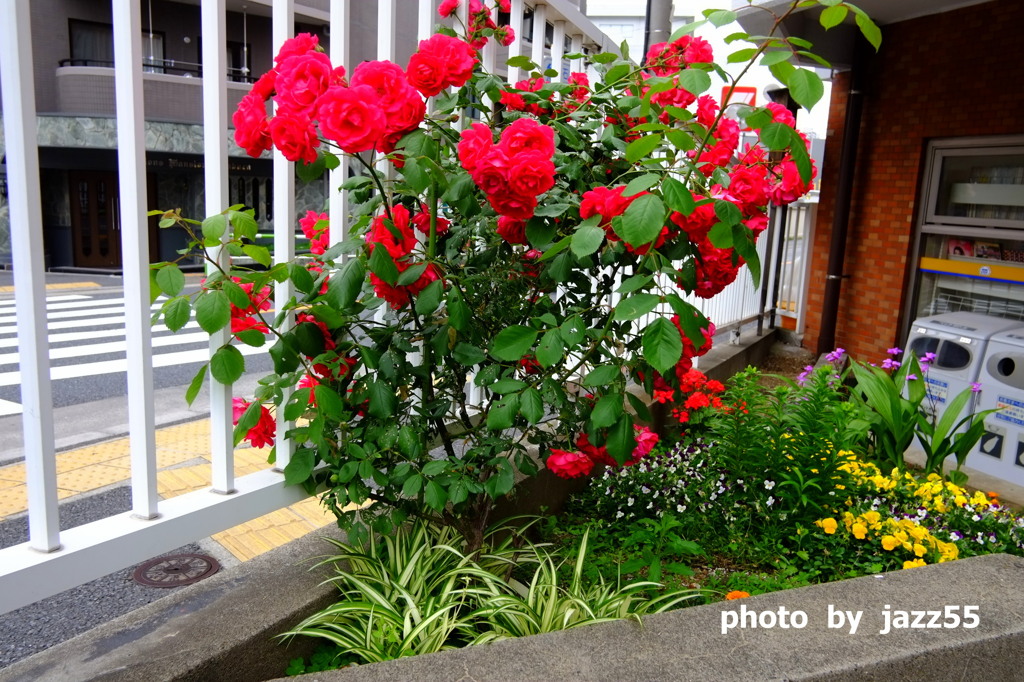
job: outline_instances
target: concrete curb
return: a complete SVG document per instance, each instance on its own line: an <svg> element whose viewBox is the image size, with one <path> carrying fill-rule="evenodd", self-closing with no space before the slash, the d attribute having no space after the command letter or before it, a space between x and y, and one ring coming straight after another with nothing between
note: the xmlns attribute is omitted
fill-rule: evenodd
<svg viewBox="0 0 1024 682"><path fill-rule="evenodd" d="M553 680L729 680L904 681L1005 680L1020 679L1020 651L1024 641L1024 559L1005 555L991 555L921 568L762 595L753 598L700 606L644 618L642 626L623 621L368 665L289 678L311 682L389 682L396 680L548 681ZM880 634L884 626L883 612L887 605L894 610L942 611L948 606L978 605L979 626L973 629L902 629ZM734 629L722 634L723 613L747 611L779 613L779 608L806 613L805 628ZM841 611L863 612L857 632L851 635L849 626L829 629L829 606Z"/></svg>

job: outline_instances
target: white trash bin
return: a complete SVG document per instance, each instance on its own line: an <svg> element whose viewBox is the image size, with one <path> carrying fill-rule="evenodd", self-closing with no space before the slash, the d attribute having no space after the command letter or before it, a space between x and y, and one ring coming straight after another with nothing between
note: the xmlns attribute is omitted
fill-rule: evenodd
<svg viewBox="0 0 1024 682"><path fill-rule="evenodd" d="M976 410L1002 408L985 418L986 432L969 456L966 464L973 469L1019 485L1024 485L1024 326L996 334L989 341L980 374L981 391L978 395Z"/></svg>

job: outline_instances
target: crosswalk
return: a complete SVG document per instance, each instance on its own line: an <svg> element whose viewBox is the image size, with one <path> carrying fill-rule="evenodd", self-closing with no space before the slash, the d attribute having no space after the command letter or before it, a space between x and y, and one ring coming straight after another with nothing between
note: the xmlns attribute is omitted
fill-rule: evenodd
<svg viewBox="0 0 1024 682"><path fill-rule="evenodd" d="M75 387L70 381L63 390L58 382L123 373L127 371L125 330L126 314L123 295L97 292L56 295L47 297L47 326L51 367L50 376L54 384L55 403L70 404L107 397L103 395L73 395L75 391L84 392L81 386ZM161 324L152 326L153 369L190 367L191 374L209 358L208 335L191 319L183 329L174 333ZM0 417L21 414L22 410L19 388L21 383L17 331L17 313L14 300L0 300ZM265 349L239 345L239 350L245 355L265 353ZM179 380L174 383L188 382L190 373L180 372ZM154 312L162 305L159 299L153 306Z"/></svg>

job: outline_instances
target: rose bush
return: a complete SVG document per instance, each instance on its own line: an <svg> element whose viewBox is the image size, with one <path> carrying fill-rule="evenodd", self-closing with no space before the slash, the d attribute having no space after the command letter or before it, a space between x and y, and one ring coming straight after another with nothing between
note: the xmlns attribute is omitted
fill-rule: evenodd
<svg viewBox="0 0 1024 682"><path fill-rule="evenodd" d="M326 487L322 500L354 532L367 520L383 532L413 514L456 525L473 547L478 545L495 500L511 491L517 475L532 476L543 459L559 475L584 475L596 463L617 466L637 462L656 444L647 404L626 389L640 383L648 394L693 390L687 379L693 358L709 350L714 326L685 297L712 297L734 280L743 264L759 279L756 240L767 223L768 203L790 203L808 190L816 173L791 112L781 107L722 106L708 93L716 76L733 88L737 82L715 63L708 43L689 34L701 23L726 24L736 15L717 10L651 48L642 67L617 54L589 55L598 82L579 72L562 84L523 56L508 61L531 75L513 86L482 70L476 52L489 40L512 41L512 29L495 25L489 6L470 0L468 27L445 28L421 43L406 68L384 61L363 62L350 72L329 62L312 35L290 39L233 115L236 141L254 157L273 147L299 163L304 178L338 166L341 154L364 166L364 173L343 182L353 210L345 219L348 239L328 246L325 215L310 214L301 222L313 255L278 264L256 243L252 214L237 206L198 223L166 211L160 224L187 226L198 250L224 246L265 266L255 270L217 265L197 296L184 296L176 263L154 265L154 289L170 295L161 312L170 329L182 328L193 308L200 326L211 333L231 324L238 342L262 346L269 331L274 368L239 418L234 439L269 440L268 408L293 423L284 435L295 448L284 471L289 482ZM800 104L809 108L821 97L822 85L813 71L789 63L809 45L799 38L732 35L729 40L747 43L727 61L767 64ZM209 367L214 379L230 384L244 369L242 355L230 342L213 355ZM865 34L877 40L875 26L853 5L822 0L826 28L853 10ZM297 295L268 320L261 291L289 279ZM760 144L738 148L740 127L755 130ZM207 373L204 366L188 392L193 398ZM369 500L377 503L352 514L342 511ZM451 16L458 3L443 2L440 15Z"/></svg>

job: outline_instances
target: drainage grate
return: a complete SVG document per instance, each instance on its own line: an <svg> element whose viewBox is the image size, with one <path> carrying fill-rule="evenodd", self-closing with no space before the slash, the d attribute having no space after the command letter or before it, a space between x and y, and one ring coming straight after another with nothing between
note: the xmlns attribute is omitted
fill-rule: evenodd
<svg viewBox="0 0 1024 682"><path fill-rule="evenodd" d="M138 566L133 573L133 578L136 583L146 586L164 588L177 587L194 583L216 573L220 567L219 563L213 558L205 555L197 554L182 554L159 557L146 562Z"/></svg>

